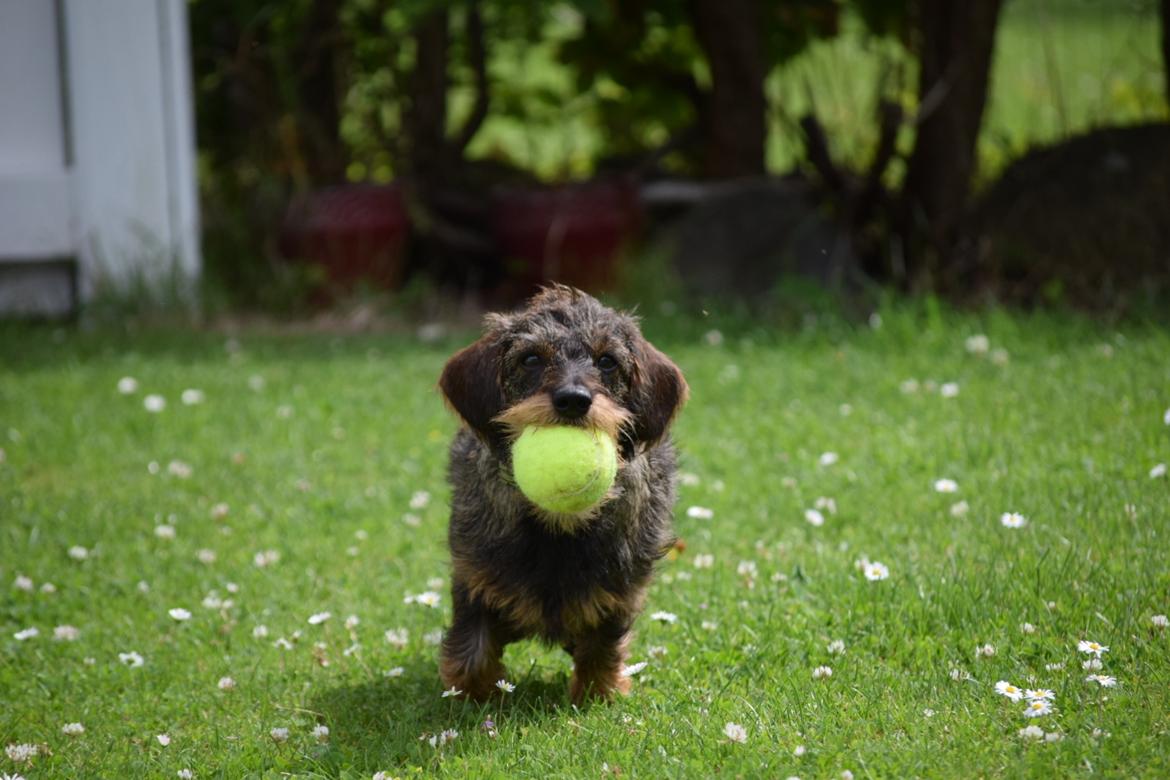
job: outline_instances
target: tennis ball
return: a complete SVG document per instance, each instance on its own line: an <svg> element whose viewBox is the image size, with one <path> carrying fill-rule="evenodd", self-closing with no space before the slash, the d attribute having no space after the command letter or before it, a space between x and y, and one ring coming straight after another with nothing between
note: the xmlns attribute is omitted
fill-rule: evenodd
<svg viewBox="0 0 1170 780"><path fill-rule="evenodd" d="M546 511L561 514L578 514L592 508L602 500L614 483L617 467L616 447L612 438L602 432L569 426L528 426L512 446L513 473L518 487L530 501Z"/></svg>

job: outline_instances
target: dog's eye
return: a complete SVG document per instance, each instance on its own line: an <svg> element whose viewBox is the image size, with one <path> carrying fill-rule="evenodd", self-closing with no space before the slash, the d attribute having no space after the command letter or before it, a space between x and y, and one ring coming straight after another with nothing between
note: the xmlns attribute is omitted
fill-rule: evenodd
<svg viewBox="0 0 1170 780"><path fill-rule="evenodd" d="M543 364L543 360L541 356L534 352L532 352L525 355L521 358L521 364L526 368L532 369L541 367Z"/></svg>
<svg viewBox="0 0 1170 780"><path fill-rule="evenodd" d="M596 364L599 369L604 372L611 372L617 368L617 361L610 355L604 354L597 359Z"/></svg>

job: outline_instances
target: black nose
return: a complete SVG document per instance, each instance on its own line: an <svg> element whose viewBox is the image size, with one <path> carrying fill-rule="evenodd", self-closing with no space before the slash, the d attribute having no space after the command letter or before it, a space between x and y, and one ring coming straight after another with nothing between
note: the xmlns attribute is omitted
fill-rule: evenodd
<svg viewBox="0 0 1170 780"><path fill-rule="evenodd" d="M592 396L588 389L578 385L558 389L553 395L553 406L559 414L569 419L577 419L584 416L591 406Z"/></svg>

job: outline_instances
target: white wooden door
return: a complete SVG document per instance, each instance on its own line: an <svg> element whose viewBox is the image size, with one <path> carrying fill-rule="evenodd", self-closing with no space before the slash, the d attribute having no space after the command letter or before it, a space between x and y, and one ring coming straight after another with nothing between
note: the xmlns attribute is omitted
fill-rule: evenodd
<svg viewBox="0 0 1170 780"><path fill-rule="evenodd" d="M105 289L167 287L195 280L200 270L191 79L185 0L0 0L0 314L16 311L57 312L71 307L74 289L83 299Z"/></svg>

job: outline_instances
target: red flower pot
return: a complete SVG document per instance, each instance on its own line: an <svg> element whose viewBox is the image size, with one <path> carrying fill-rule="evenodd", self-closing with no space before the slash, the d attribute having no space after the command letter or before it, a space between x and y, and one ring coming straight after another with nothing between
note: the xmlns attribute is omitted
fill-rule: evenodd
<svg viewBox="0 0 1170 780"><path fill-rule="evenodd" d="M493 220L496 239L516 279L527 288L554 281L589 290L602 290L615 285L622 249L637 233L643 219L637 187L629 180L599 180L536 190L503 189L496 193Z"/></svg>
<svg viewBox="0 0 1170 780"><path fill-rule="evenodd" d="M396 289L401 283L405 267L409 222L404 197L399 187L392 185L344 185L315 191L290 207L280 239L281 253L293 261L315 264L323 269L327 286L333 290L349 290L360 282L384 289Z"/></svg>

